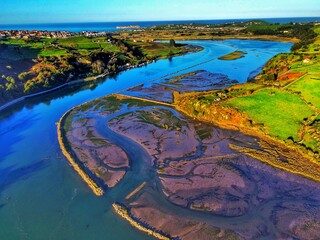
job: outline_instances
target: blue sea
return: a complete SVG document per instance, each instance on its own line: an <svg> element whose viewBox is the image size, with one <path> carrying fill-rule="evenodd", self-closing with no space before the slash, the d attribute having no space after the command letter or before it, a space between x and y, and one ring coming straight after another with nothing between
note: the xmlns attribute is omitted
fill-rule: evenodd
<svg viewBox="0 0 320 240"><path fill-rule="evenodd" d="M115 27L119 26L138 25L143 28L147 27L163 25L172 24L185 24L189 23L208 24L220 24L236 22L242 22L254 19L224 19L222 20L192 20L170 21L155 21L121 22L96 22L74 23L59 23L37 24L24 24L6 25L0 24L0 30L43 30L54 31L58 30L63 31L77 32L86 31L109 31L107 32L116 31L120 31ZM297 18L271 18L259 19L272 23L278 23L303 22L320 22L320 17L301 17Z"/></svg>

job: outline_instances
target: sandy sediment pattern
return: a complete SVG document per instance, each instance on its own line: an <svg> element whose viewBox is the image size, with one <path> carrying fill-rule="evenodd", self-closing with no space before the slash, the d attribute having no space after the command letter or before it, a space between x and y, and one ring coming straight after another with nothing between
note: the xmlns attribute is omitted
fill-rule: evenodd
<svg viewBox="0 0 320 240"><path fill-rule="evenodd" d="M80 167L76 160L75 160L67 149L66 144L65 146L64 133L63 124L66 118L73 109L71 109L62 116L59 121L57 125L57 129L58 137L59 144L62 151L62 152L69 162L74 169L93 191L95 195L100 196L102 196L104 192L102 188L100 188L94 180Z"/></svg>
<svg viewBox="0 0 320 240"><path fill-rule="evenodd" d="M158 232L148 228L144 226L140 223L132 218L129 213L127 209L119 204L115 203L112 204L113 208L116 213L126 220L134 227L141 231L145 232L150 235L155 237L160 240L170 240L170 238Z"/></svg>

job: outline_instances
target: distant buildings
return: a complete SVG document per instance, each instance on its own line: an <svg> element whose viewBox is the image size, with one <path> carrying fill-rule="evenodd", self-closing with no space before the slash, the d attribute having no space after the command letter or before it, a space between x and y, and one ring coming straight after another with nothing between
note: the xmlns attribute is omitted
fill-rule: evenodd
<svg viewBox="0 0 320 240"><path fill-rule="evenodd" d="M22 39L37 38L68 38L73 36L74 34L70 32L66 31L50 31L30 30L32 31L26 30L0 30L0 38Z"/></svg>
<svg viewBox="0 0 320 240"><path fill-rule="evenodd" d="M50 31L30 30L32 31L26 30L0 30L0 39L8 38L13 39L24 39L26 40L32 38L68 38L76 36L97 37L105 37L110 35L110 33L104 32L88 31L84 31L79 33L75 33L67 31Z"/></svg>
<svg viewBox="0 0 320 240"><path fill-rule="evenodd" d="M102 37L107 36L108 33L106 32L95 32L87 31L83 31L82 34L87 37Z"/></svg>

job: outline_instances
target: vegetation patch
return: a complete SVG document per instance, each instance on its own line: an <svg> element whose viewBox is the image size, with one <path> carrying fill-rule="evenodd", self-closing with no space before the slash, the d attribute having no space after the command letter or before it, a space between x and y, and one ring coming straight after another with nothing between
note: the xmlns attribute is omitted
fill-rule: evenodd
<svg viewBox="0 0 320 240"><path fill-rule="evenodd" d="M301 95L305 100L313 105L319 109L320 109L320 96L319 92L320 88L320 74L314 75L316 74L312 75L309 74L300 79L296 82L288 87L288 89L290 89L295 92Z"/></svg>
<svg viewBox="0 0 320 240"><path fill-rule="evenodd" d="M135 42L137 43L133 43L140 48L144 55L146 55L148 59L164 58L173 57L173 56L181 54L186 53L186 49L181 45L182 46L177 46L169 43L155 42Z"/></svg>
<svg viewBox="0 0 320 240"><path fill-rule="evenodd" d="M100 37L87 37L83 35L78 35L66 38L47 38L35 37L28 39L16 39L6 38L0 39L0 63L7 67L0 70L1 75L0 82L0 104L22 96L48 90L64 84L73 80L89 78L95 80L94 76L100 76L143 65L158 58L167 58L195 50L197 48L187 47L183 45L175 44L174 40L168 43L158 42L137 42L132 39L124 39L120 36L112 36L108 34L106 36Z"/></svg>
<svg viewBox="0 0 320 240"><path fill-rule="evenodd" d="M238 109L241 111L246 113L254 122L263 124L270 135L284 140L291 138L298 141L298 133L304 121L310 117L314 113L306 103L297 96L281 90L272 88L273 89L263 89L251 95L231 99L223 103L224 106L230 106Z"/></svg>
<svg viewBox="0 0 320 240"><path fill-rule="evenodd" d="M225 55L218 58L220 60L234 60L238 59L243 58L246 53L247 55L247 53L243 51L237 51L239 50L235 51L231 53Z"/></svg>

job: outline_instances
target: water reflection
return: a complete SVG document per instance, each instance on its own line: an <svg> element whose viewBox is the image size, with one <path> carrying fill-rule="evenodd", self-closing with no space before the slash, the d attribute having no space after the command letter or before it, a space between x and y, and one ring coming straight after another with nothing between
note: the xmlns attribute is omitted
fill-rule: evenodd
<svg viewBox="0 0 320 240"><path fill-rule="evenodd" d="M34 173L39 171L45 168L48 164L46 161L42 160L43 161L38 161L32 164L22 167L18 167L18 168L14 166L3 168L0 169L0 195L3 190L7 188L8 188L13 184L17 182L25 180L33 175Z"/></svg>

